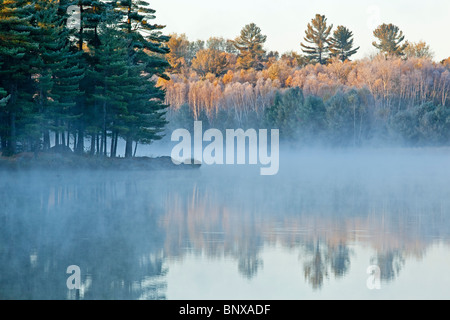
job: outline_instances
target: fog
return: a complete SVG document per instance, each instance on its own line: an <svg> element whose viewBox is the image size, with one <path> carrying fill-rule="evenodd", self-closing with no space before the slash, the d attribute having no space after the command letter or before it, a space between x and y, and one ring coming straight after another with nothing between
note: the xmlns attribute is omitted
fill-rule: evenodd
<svg viewBox="0 0 450 320"><path fill-rule="evenodd" d="M402 278L429 281L427 295L446 299L438 287L446 283L430 275L448 266L450 226L450 149L398 149L394 148L352 149L291 149L281 146L279 173L273 176L260 176L260 166L242 165L203 166L198 170L132 171L10 171L0 171L0 299L169 299L179 297L199 299L219 281L223 286L221 292L211 293L211 297L231 298L244 286L247 300L259 296L259 286L270 284L270 297L281 298L308 289L309 298L326 293L333 297L333 287L344 293L348 291L367 293L365 269L372 264L381 268L381 281L398 297L425 294L419 285L406 288L400 286ZM81 290L68 290L66 268L76 264L81 270L82 286ZM167 149L156 144L140 151L147 155L167 155ZM429 265L428 275L403 271L416 263ZM287 267L272 261L281 253L294 262ZM198 274L207 274L214 265L222 273L207 279L198 279ZM290 279L299 285L285 290L276 286ZM426 254L431 251L444 258L435 260ZM270 270L278 268L280 273L268 277ZM182 278L177 277L177 271L184 272ZM187 292L186 283L193 287Z"/></svg>

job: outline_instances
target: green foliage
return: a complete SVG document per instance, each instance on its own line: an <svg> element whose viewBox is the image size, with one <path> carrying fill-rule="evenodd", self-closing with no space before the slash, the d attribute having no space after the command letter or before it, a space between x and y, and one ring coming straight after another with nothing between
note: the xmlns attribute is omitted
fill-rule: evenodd
<svg viewBox="0 0 450 320"><path fill-rule="evenodd" d="M38 64L35 71L39 76L36 82L36 94L34 95L37 111L41 115L42 119L40 130L44 136L43 148L47 151L50 147L49 131L60 132L66 129L60 125L70 119L76 119L77 115L73 113L76 99L81 95L79 88L79 84L84 76L84 70L79 67L78 62L82 53L72 51L69 40L70 32L66 27L66 16L59 14L60 5L57 2L40 0L36 2L38 7L36 11L36 25L40 27L35 36L36 42L39 43L39 49Z"/></svg>
<svg viewBox="0 0 450 320"><path fill-rule="evenodd" d="M34 89L33 73L38 63L37 55L38 45L32 35L38 31L38 28L34 27L32 23L35 18L34 4L26 1L19 0L17 1L4 1L0 2L0 62L2 63L0 71L0 87L3 87L9 97L8 101L4 100L0 112L0 117L2 121L0 125L0 133L2 142L3 154L10 155L16 153L18 139L22 138L26 132L35 137L35 128L28 125L33 115L32 100Z"/></svg>
<svg viewBox="0 0 450 320"><path fill-rule="evenodd" d="M397 113L391 120L391 130L400 135L404 142L408 144L417 146L418 145L432 144L439 145L448 145L450 137L450 110L446 107L440 106L436 106L431 103L426 103Z"/></svg>
<svg viewBox="0 0 450 320"><path fill-rule="evenodd" d="M283 93L277 92L273 105L265 110L265 114L267 125L272 128L276 128L280 130L280 136L284 139L293 139L297 135L300 123L300 114L304 101L303 92L298 88L292 88Z"/></svg>
<svg viewBox="0 0 450 320"><path fill-rule="evenodd" d="M367 107L361 93L354 89L346 92L339 91L331 98L326 102L326 117L328 132L328 140L332 145L339 146L359 146L367 136L367 133L370 125Z"/></svg>
<svg viewBox="0 0 450 320"><path fill-rule="evenodd" d="M84 142L86 132L92 137L91 152L106 154L106 137L110 136L116 140L120 135L127 139L127 155L130 156L129 145L134 142L148 143L161 138L161 133L167 122L164 118L166 106L164 102L166 91L156 86L155 80L158 76L168 79L165 70L169 65L163 56L169 52L165 43L170 39L160 33L163 26L150 23L156 12L144 1L134 1L106 2L94 0L76 1L81 14L80 28L69 30L66 24L68 20L66 9L75 3L69 1L37 0L30 3L25 1L0 1L0 89L0 119L0 138L3 155L15 154L19 141L24 151L36 151L50 149L50 132L54 133L56 145L68 145L72 134L74 147L80 153L84 152ZM111 150L117 147L117 142L111 144ZM102 147L98 144L101 135ZM97 139L97 149L93 141Z"/></svg>
<svg viewBox="0 0 450 320"><path fill-rule="evenodd" d="M330 47L331 57L336 57L342 61L349 60L352 55L356 54L360 47L354 48L353 43L353 33L347 28L343 26L338 26L336 30L334 31L333 36L330 40Z"/></svg>
<svg viewBox="0 0 450 320"><path fill-rule="evenodd" d="M321 139L324 131L326 127L325 117L326 111L325 105L322 98L315 96L311 95L305 98L304 104L301 107L299 112L300 124L300 128L302 132L307 138L315 140L317 139Z"/></svg>
<svg viewBox="0 0 450 320"><path fill-rule="evenodd" d="M325 116L326 110L322 99L315 96L308 96L305 98L302 91L298 88L291 88L285 92L276 94L273 105L265 111L266 124L270 127L279 129L282 139L299 139L307 141L315 140L321 136L325 129Z"/></svg>

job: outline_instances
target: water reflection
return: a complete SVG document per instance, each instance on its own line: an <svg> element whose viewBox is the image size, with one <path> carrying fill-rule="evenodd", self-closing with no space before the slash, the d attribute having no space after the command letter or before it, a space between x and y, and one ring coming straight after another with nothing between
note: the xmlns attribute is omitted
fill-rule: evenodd
<svg viewBox="0 0 450 320"><path fill-rule="evenodd" d="M164 279L167 269L164 264L162 249L164 241L164 233L158 227L158 217L162 214L154 203L143 198L134 198L136 185L125 179L112 181L103 176L90 177L87 173L77 177L64 173L41 180L39 175L28 177L13 175L6 177L1 201L0 264L0 296L4 299L140 299L165 299L165 284ZM71 265L77 265L81 268L83 286L81 290L69 291L66 286L66 268Z"/></svg>
<svg viewBox="0 0 450 320"><path fill-rule="evenodd" d="M236 271L251 284L265 269L265 249L283 247L298 257L298 273L283 276L295 278L300 276L313 291L326 291L329 280L346 278L352 271L352 264L357 257L353 246L363 246L370 255L366 265L375 264L381 268L381 280L385 283L395 282L411 259L425 259L427 249L438 241L446 243L450 234L448 173L433 176L428 172L413 176L408 172L395 176L388 171L385 175L371 174L362 175L357 167L345 173L299 170L294 177L291 173L267 179L257 176L250 179L244 173L217 172L213 168L192 172L150 172L118 173L80 172L75 175L69 172L49 173L1 173L0 190L0 299L167 299L167 285L177 288L178 283L168 283L167 277L172 265L197 256L217 261L232 261ZM66 286L68 265L79 265L82 271L82 290L68 290ZM280 273L284 269L280 261Z"/></svg>

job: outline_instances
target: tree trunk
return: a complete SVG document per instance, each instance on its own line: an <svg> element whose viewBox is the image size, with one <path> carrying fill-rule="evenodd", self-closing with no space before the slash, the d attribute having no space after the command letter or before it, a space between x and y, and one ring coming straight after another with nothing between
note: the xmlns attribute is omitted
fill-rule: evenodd
<svg viewBox="0 0 450 320"><path fill-rule="evenodd" d="M76 153L82 155L84 152L84 130L83 125L80 124L78 132L78 136L76 149Z"/></svg>
<svg viewBox="0 0 450 320"><path fill-rule="evenodd" d="M6 150L7 146L6 138L3 132L0 134L1 144L1 150L2 152Z"/></svg>
<svg viewBox="0 0 450 320"><path fill-rule="evenodd" d="M104 156L107 157L107 133L106 128L103 133L104 144L103 153Z"/></svg>
<svg viewBox="0 0 450 320"><path fill-rule="evenodd" d="M6 151L7 147L7 132L6 125L0 128L0 133L1 147L1 151L4 152ZM1 113L3 114L0 114L0 123L2 123L6 124L7 122L7 118L5 113Z"/></svg>
<svg viewBox="0 0 450 320"><path fill-rule="evenodd" d="M77 133L75 130L73 133L73 150L76 151L77 147Z"/></svg>
<svg viewBox="0 0 450 320"><path fill-rule="evenodd" d="M80 11L80 27L78 47L79 51L82 51L83 49L83 44L84 40L83 37L84 33L83 26L83 19L84 9L83 4L81 0L79 0L78 4Z"/></svg>
<svg viewBox="0 0 450 320"><path fill-rule="evenodd" d="M95 136L96 142L96 153L97 155L100 154L100 137L98 133L96 133L96 138Z"/></svg>
<svg viewBox="0 0 450 320"><path fill-rule="evenodd" d="M43 136L44 141L43 142L43 149L44 151L48 151L50 148L51 147L50 142L50 135L49 130L45 130Z"/></svg>
<svg viewBox="0 0 450 320"><path fill-rule="evenodd" d="M61 133L61 137L62 145L65 145L66 140L65 136L65 132L64 131Z"/></svg>
<svg viewBox="0 0 450 320"><path fill-rule="evenodd" d="M101 135L101 142L100 153L99 153L102 157L106 152L106 133L104 130Z"/></svg>
<svg viewBox="0 0 450 320"><path fill-rule="evenodd" d="M67 130L67 146L70 147L70 126L68 123Z"/></svg>
<svg viewBox="0 0 450 320"><path fill-rule="evenodd" d="M92 157L95 153L95 136L92 132L91 138L90 153L90 154Z"/></svg>
<svg viewBox="0 0 450 320"><path fill-rule="evenodd" d="M135 149L134 150L133 157L136 157L137 150L138 146L138 142L136 142Z"/></svg>
<svg viewBox="0 0 450 320"><path fill-rule="evenodd" d="M114 157L118 156L117 155L117 151L118 141L119 135L120 134L116 133L114 147Z"/></svg>
<svg viewBox="0 0 450 320"><path fill-rule="evenodd" d="M58 146L59 144L59 131L55 131L55 146ZM56 123L58 123L57 121Z"/></svg>
<svg viewBox="0 0 450 320"><path fill-rule="evenodd" d="M133 147L133 140L130 134L128 134L126 140L125 157L126 158L130 158L132 157Z"/></svg>
<svg viewBox="0 0 450 320"><path fill-rule="evenodd" d="M116 134L113 130L111 137L110 152L110 156L111 158L115 158L114 150L115 136Z"/></svg>
<svg viewBox="0 0 450 320"><path fill-rule="evenodd" d="M17 150L16 131L16 115L13 111L10 115L10 132L9 136L7 140L7 153L8 155L12 155L16 154Z"/></svg>

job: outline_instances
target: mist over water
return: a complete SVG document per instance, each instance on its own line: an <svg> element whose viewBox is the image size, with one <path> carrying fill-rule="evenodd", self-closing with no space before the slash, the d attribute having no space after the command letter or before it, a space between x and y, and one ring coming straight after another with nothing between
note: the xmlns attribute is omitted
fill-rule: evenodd
<svg viewBox="0 0 450 320"><path fill-rule="evenodd" d="M0 299L261 299L370 298L449 298L447 270L450 262L450 149L379 149L345 150L303 149L294 151L281 147L279 174L272 176L260 176L259 166L203 166L198 170L177 171L121 172L110 171L0 172ZM81 290L68 290L66 268L77 264L81 268L82 286ZM381 290L370 291L366 286L369 265L378 265L381 271Z"/></svg>

